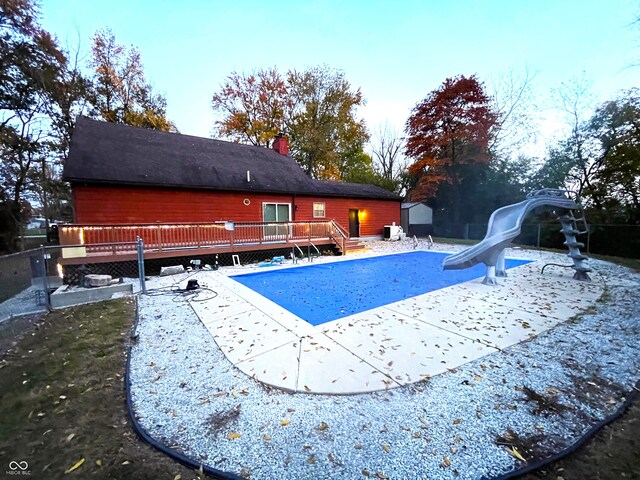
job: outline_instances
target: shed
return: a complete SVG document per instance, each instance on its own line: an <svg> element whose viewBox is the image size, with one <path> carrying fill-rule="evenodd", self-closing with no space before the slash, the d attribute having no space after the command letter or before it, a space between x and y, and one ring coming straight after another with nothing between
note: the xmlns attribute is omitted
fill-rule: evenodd
<svg viewBox="0 0 640 480"><path fill-rule="evenodd" d="M418 236L418 237L430 235L433 233L433 213L431 208L424 203L418 202L401 203L401 224L404 231L410 236Z"/></svg>

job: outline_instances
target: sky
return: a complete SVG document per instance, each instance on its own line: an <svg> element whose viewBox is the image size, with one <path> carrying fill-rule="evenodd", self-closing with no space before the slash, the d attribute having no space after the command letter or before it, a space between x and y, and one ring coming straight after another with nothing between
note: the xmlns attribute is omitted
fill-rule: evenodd
<svg viewBox="0 0 640 480"><path fill-rule="evenodd" d="M367 102L358 112L373 133L385 125L400 134L413 107L450 76L475 74L487 87L508 75L532 74L541 138L548 140L561 128L561 114L554 109L553 90L580 77L589 81L596 102L613 99L622 90L640 85L640 24L632 24L640 15L640 0L429 0L352 1L176 0L45 0L41 9L41 25L58 38L62 45L79 52L88 61L93 33L108 26L120 44L139 48L148 82L167 99L167 116L183 134L212 137L215 118L210 99L233 71L247 73L276 66L280 73L324 64L343 71L354 89L360 88Z"/></svg>

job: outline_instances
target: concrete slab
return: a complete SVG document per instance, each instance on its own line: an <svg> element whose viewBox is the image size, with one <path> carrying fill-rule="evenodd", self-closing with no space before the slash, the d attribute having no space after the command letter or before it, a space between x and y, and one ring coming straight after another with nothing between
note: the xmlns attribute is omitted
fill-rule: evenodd
<svg viewBox="0 0 640 480"><path fill-rule="evenodd" d="M387 389L416 382L535 336L585 310L603 293L602 279L594 272L594 282L579 282L572 279L573 270L549 267L542 276L540 271L545 262L557 261L553 254L532 252L538 261L509 270L509 277L500 279L497 286L482 285L480 278L330 322L316 327L222 273L203 271L195 274L200 284L217 292L218 296L203 302L189 302L229 360L244 373L269 385L291 391L332 394L352 394Z"/></svg>
<svg viewBox="0 0 640 480"><path fill-rule="evenodd" d="M52 309L58 309L76 305L95 302L110 299L115 293L132 294L132 284L123 283L122 284L110 285L101 287L87 288L73 288L69 289L65 286L60 287L50 295L50 303Z"/></svg>
<svg viewBox="0 0 640 480"><path fill-rule="evenodd" d="M325 334L379 370L387 374L399 384L413 383L438 374L497 350L481 342L434 326L383 307L335 321Z"/></svg>
<svg viewBox="0 0 640 480"><path fill-rule="evenodd" d="M297 341L298 337L268 316L254 309L250 311L230 316L223 321L203 322L220 348L232 363L237 363L291 342Z"/></svg>
<svg viewBox="0 0 640 480"><path fill-rule="evenodd" d="M554 317L543 317L512 306L499 305L468 297L446 293L435 293L431 295L416 297L392 304L387 307L391 311L401 314L470 339L480 341L499 350L537 335L561 321Z"/></svg>
<svg viewBox="0 0 640 480"><path fill-rule="evenodd" d="M401 385L379 368L333 340L324 334L319 333L302 339L300 353L300 363L297 390L301 392L332 394L344 394L357 393L365 391L382 390Z"/></svg>
<svg viewBox="0 0 640 480"><path fill-rule="evenodd" d="M236 363L236 367L249 376L254 378L268 385L292 392L297 390L299 367L300 341L295 340L242 361Z"/></svg>

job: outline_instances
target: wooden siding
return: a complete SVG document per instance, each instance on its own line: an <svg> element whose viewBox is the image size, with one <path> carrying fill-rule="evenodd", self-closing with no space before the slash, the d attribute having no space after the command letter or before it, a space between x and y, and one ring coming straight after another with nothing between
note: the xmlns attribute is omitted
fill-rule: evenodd
<svg viewBox="0 0 640 480"><path fill-rule="evenodd" d="M400 202L383 200L347 198L304 197L298 196L296 200L297 209L295 219L297 221L306 221L335 219L339 224L348 230L349 222L349 209L356 209L360 211L360 237L377 236L383 236L384 225L390 225L394 222L400 225ZM325 202L326 218L313 218L313 202Z"/></svg>
<svg viewBox="0 0 640 480"><path fill-rule="evenodd" d="M292 195L264 194L181 189L138 187L84 185L73 185L74 221L79 224L145 224L149 223L212 222L228 220L238 222L262 222L262 206L264 202L287 203L292 205L292 221L313 221L334 219L345 228L349 225L349 209L357 209L361 211L360 236L382 236L383 227L393 222L400 223L400 201L351 198L315 197ZM313 218L313 202L324 202L326 206L326 218Z"/></svg>

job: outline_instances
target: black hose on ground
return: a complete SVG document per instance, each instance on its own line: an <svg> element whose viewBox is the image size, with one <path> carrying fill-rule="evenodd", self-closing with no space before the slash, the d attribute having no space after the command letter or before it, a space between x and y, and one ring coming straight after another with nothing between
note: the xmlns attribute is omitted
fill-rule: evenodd
<svg viewBox="0 0 640 480"><path fill-rule="evenodd" d="M136 419L131 396L130 373L131 351L132 346L130 345L127 350L127 356L125 368L125 376L124 380L127 412L134 430L142 440L170 457L180 463L195 470L202 469L203 472L214 478L222 480L243 480L242 478L234 474L219 470L202 463L197 462L183 454L166 446L149 435L142 427ZM139 317L139 304L136 296L136 307L134 323L132 330L131 336L132 340L137 338L137 328Z"/></svg>
<svg viewBox="0 0 640 480"><path fill-rule="evenodd" d="M506 480L513 479L526 474L537 470L552 463L560 460L574 453L591 439L597 432L617 419L625 412L636 398L640 387L640 381L638 381L633 390L629 393L621 406L612 414L601 421L594 425L586 432L574 443L565 449L551 456L526 465L516 470L491 478L491 480Z"/></svg>

